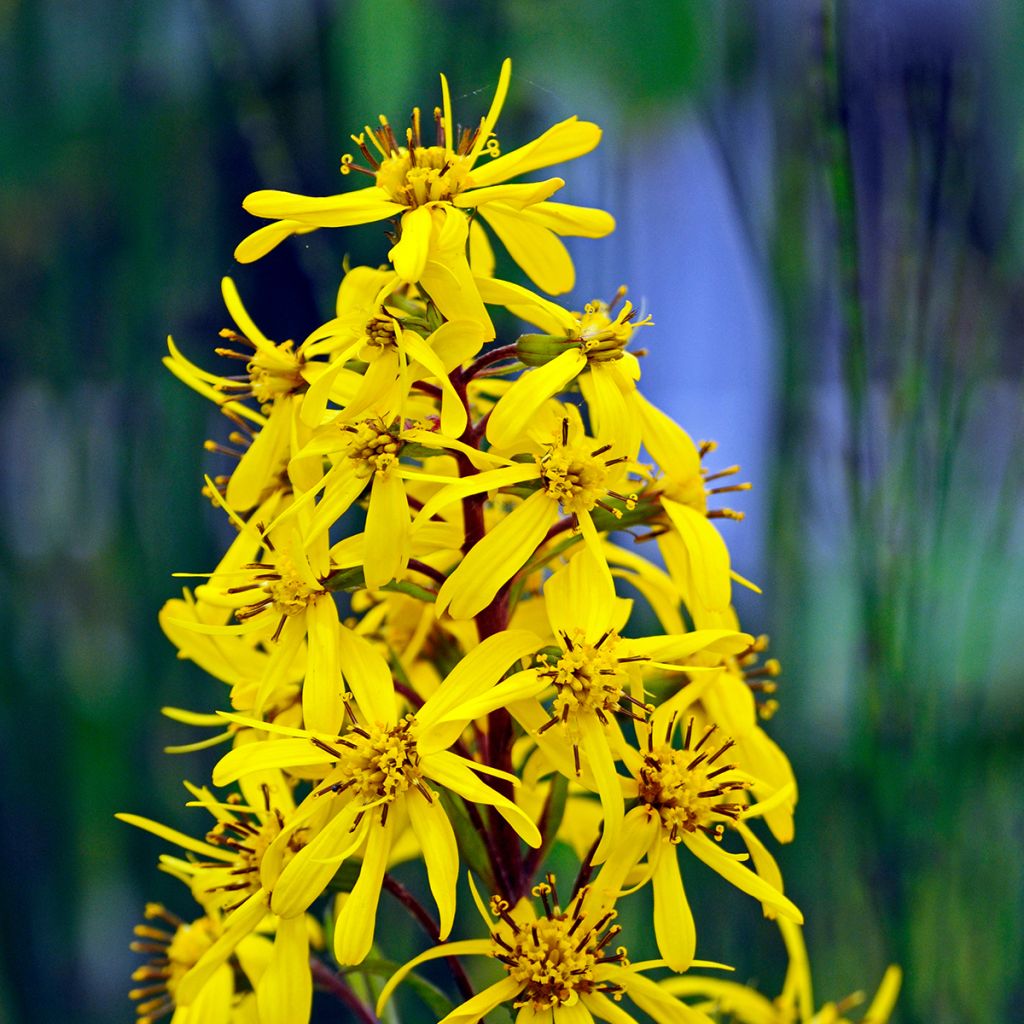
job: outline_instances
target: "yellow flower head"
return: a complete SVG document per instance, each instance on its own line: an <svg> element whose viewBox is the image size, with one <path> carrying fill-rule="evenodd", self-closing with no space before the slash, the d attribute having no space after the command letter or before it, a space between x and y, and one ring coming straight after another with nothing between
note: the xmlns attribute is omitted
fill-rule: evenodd
<svg viewBox="0 0 1024 1024"><path fill-rule="evenodd" d="M371 186L349 193L317 199L268 189L251 194L243 204L250 213L276 221L257 231L237 246L236 257L244 263L258 259L289 235L322 227L353 225L397 217L400 235L389 256L400 279L421 283L448 320L465 315L491 326L476 290L466 253L470 212L476 211L497 234L517 262L539 287L555 295L570 290L575 282L572 261L559 236L602 237L613 229L614 221L606 212L547 201L564 183L561 177L535 183L509 183L510 178L584 155L596 146L601 134L597 125L571 118L553 126L529 144L500 156L495 128L508 91L512 61L504 61L491 108L474 128L459 129L454 119L447 79L441 75L443 102L434 112L433 132L424 127L419 108L414 108L408 129L398 135L384 115L353 138L366 165L347 154L341 160L341 173L360 171L374 180Z"/></svg>

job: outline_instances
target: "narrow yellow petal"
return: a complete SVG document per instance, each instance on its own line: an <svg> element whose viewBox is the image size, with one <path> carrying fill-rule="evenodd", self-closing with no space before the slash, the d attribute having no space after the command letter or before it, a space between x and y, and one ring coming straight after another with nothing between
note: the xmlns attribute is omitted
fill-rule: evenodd
<svg viewBox="0 0 1024 1024"><path fill-rule="evenodd" d="M615 227L615 219L604 210L554 202L543 202L529 208L527 212L527 219L532 223L549 230L560 236L575 236L593 238L601 238L612 232Z"/></svg>
<svg viewBox="0 0 1024 1024"><path fill-rule="evenodd" d="M212 777L215 786L225 786L245 775L272 769L287 769L326 764L329 757L306 738L283 738L239 745L225 754L215 766Z"/></svg>
<svg viewBox="0 0 1024 1024"><path fill-rule="evenodd" d="M411 283L417 282L422 277L430 249L430 241L433 228L432 212L430 206L422 206L405 213L401 220L401 237L389 252L389 257L399 277L404 281Z"/></svg>
<svg viewBox="0 0 1024 1024"><path fill-rule="evenodd" d="M516 464L454 480L428 500L415 518L415 525L419 526L424 524L433 516L450 505L470 495L484 493L538 478L538 470L534 464L515 463Z"/></svg>
<svg viewBox="0 0 1024 1024"><path fill-rule="evenodd" d="M205 858L229 862L235 859L235 855L210 844L204 843L174 829L151 820L137 815L126 813L118 813L114 816L119 820L143 829L184 849L196 853Z"/></svg>
<svg viewBox="0 0 1024 1024"><path fill-rule="evenodd" d="M461 758L447 751L441 751L422 757L422 770L426 776L472 802L493 806L530 847L539 847L541 836L535 825L521 808L479 779Z"/></svg>
<svg viewBox="0 0 1024 1024"><path fill-rule="evenodd" d="M377 590L402 575L409 558L410 513L405 488L401 478L393 468L387 471L374 473L365 528L366 547L370 555L364 567L366 587Z"/></svg>
<svg viewBox="0 0 1024 1024"><path fill-rule="evenodd" d="M234 257L239 263L246 264L254 262L266 255L284 241L294 235L306 234L316 230L318 226L314 224L307 224L297 221L284 219L275 221L260 228L246 236L235 248Z"/></svg>
<svg viewBox="0 0 1024 1024"><path fill-rule="evenodd" d="M359 876L351 892L339 912L334 931L334 951L337 962L342 965L360 964L372 947L377 912L383 877L387 867L394 829L394 815L382 827L376 822L370 824L367 843Z"/></svg>
<svg viewBox="0 0 1024 1024"><path fill-rule="evenodd" d="M468 190L455 197L453 202L457 207L471 209L493 202L500 202L516 210L521 210L534 204L542 202L565 185L564 180L556 177L540 182L501 184Z"/></svg>
<svg viewBox="0 0 1024 1024"><path fill-rule="evenodd" d="M276 190L261 190L250 194L243 202L243 208L253 215L270 219L292 220L319 227L337 227L368 223L404 212L406 208L389 200L387 192L374 186L352 192L324 197L309 197Z"/></svg>
<svg viewBox="0 0 1024 1024"><path fill-rule="evenodd" d="M196 999L199 993L221 965L225 963L241 940L255 930L267 914L266 893L261 889L252 895L227 918L222 933L193 966L181 979L175 992L175 999L179 1006L188 1006Z"/></svg>
<svg viewBox="0 0 1024 1024"><path fill-rule="evenodd" d="M304 1024L308 1021L312 1002L312 981L309 966L309 949L308 930L304 916L278 920L271 959L256 988L257 1004L260 1020L280 1024Z"/></svg>
<svg viewBox="0 0 1024 1024"><path fill-rule="evenodd" d="M696 948L696 929L692 913L685 892L679 867L676 846L661 839L657 845L655 869L652 877L655 935L659 951L672 970L679 972L687 971L692 963Z"/></svg>
<svg viewBox="0 0 1024 1024"><path fill-rule="evenodd" d="M576 628L582 629L587 640L593 643L622 620L622 610L611 577L589 548L583 547L570 559L569 563L548 579L544 586L545 603L552 632L557 636L563 632L571 633Z"/></svg>
<svg viewBox="0 0 1024 1024"><path fill-rule="evenodd" d="M902 981L902 969L896 965L890 965L884 975L876 994L863 1018L863 1024L886 1024L896 1003Z"/></svg>
<svg viewBox="0 0 1024 1024"><path fill-rule="evenodd" d="M731 591L728 550L722 537L705 516L690 507L662 497L662 505L683 540L689 560L693 585L699 600L708 609L714 611L728 608L731 601Z"/></svg>
<svg viewBox="0 0 1024 1024"><path fill-rule="evenodd" d="M401 967L390 977L379 995L376 1007L377 1016L382 1016L385 1007L395 989L407 975L422 963L441 958L475 955L491 956L493 947L491 939L472 939L458 941L433 947L416 956Z"/></svg>
<svg viewBox="0 0 1024 1024"><path fill-rule="evenodd" d="M537 286L550 294L560 294L570 291L575 283L575 272L570 254L557 236L545 227L532 223L519 211L497 202L484 205L479 212L495 232L515 261Z"/></svg>
<svg viewBox="0 0 1024 1024"><path fill-rule="evenodd" d="M476 284L482 298L486 303L504 306L516 315L549 334L570 336L578 332L580 326L579 319L572 313L556 303L544 298L527 288L504 280L477 278Z"/></svg>
<svg viewBox="0 0 1024 1024"><path fill-rule="evenodd" d="M485 639L462 659L427 700L416 716L424 742L429 750L429 730L432 725L451 715L459 715L463 706L475 697L490 690L512 664L539 649L543 642L535 633L524 630L504 630ZM466 720L477 716L467 715Z"/></svg>
<svg viewBox="0 0 1024 1024"><path fill-rule="evenodd" d="M803 916L799 909L786 897L758 875L727 854L718 846L706 837L684 832L682 837L683 841L691 852L733 885L762 902L770 904L777 909L779 913L799 924L803 924Z"/></svg>
<svg viewBox="0 0 1024 1024"><path fill-rule="evenodd" d="M496 1007L511 1000L522 991L523 984L507 976L478 993L455 1009L440 1021L439 1024L476 1024ZM559 1007L559 1019L562 1019L562 1007Z"/></svg>
<svg viewBox="0 0 1024 1024"><path fill-rule="evenodd" d="M542 490L532 495L479 541L475 545L441 587L436 603L438 614L447 608L454 619L471 619L487 606L498 592L532 556L550 528L558 518L557 504Z"/></svg>
<svg viewBox="0 0 1024 1024"><path fill-rule="evenodd" d="M372 725L393 725L397 719L394 685L390 669L386 661L366 639L343 624L339 632L339 652L342 671L361 711Z"/></svg>
<svg viewBox="0 0 1024 1024"><path fill-rule="evenodd" d="M482 120L474 145L468 156L470 167L475 162L492 134L506 99L511 75L511 58L505 58L500 69L498 82L492 102L487 114Z"/></svg>
<svg viewBox="0 0 1024 1024"><path fill-rule="evenodd" d="M505 449L524 436L535 420L538 412L549 399L563 390L570 381L576 378L587 365L587 359L578 346L574 346L542 366L528 370L518 377L494 407L487 422L486 435L492 446Z"/></svg>
<svg viewBox="0 0 1024 1024"><path fill-rule="evenodd" d="M551 127L535 140L473 169L472 178L475 185L483 186L506 180L539 168L550 166L576 158L589 152L600 142L601 130L595 123L580 121L574 116Z"/></svg>
<svg viewBox="0 0 1024 1024"><path fill-rule="evenodd" d="M439 919L439 940L447 939L454 921L459 863L458 847L452 826L439 800L434 798L430 803L418 792L411 794L406 802L410 822L421 850L427 872L429 885L438 909Z"/></svg>
<svg viewBox="0 0 1024 1024"><path fill-rule="evenodd" d="M187 1024L221 1024L231 1018L234 993L234 974L230 966L224 963L217 968L186 1010L175 1012L187 1012Z"/></svg>
<svg viewBox="0 0 1024 1024"><path fill-rule="evenodd" d="M337 608L331 593L314 599L307 610L308 648L307 667L302 694L303 721L306 727L315 731L331 733L337 732L343 718L342 683L338 657L339 643L338 637L339 623Z"/></svg>
<svg viewBox="0 0 1024 1024"><path fill-rule="evenodd" d="M274 883L271 898L271 910L283 918L301 917L312 902L320 896L342 862L354 853L365 838L365 829L352 830L352 824L360 808L356 801L351 801L287 862Z"/></svg>

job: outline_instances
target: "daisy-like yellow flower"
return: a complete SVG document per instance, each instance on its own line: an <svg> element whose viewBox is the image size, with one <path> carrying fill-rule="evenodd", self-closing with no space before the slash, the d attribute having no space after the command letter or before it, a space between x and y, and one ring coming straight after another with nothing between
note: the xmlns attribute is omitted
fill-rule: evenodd
<svg viewBox="0 0 1024 1024"><path fill-rule="evenodd" d="M683 705L678 700L660 704L648 726L637 726L645 740L640 751L627 750L626 762L634 779L629 789L637 798L637 805L626 814L619 842L609 855L604 873L610 884L621 886L645 855L653 884L655 937L662 955L673 970L684 971L691 965L696 947L696 929L683 884L676 850L681 845L736 887L761 901L767 913L785 916L802 924L801 911L781 892L782 878L772 857L746 824L746 819L761 813L760 806L748 804L745 796L752 779L725 756L735 744L730 738L722 738L715 723L701 723L691 714L682 730L681 748L672 743ZM743 866L743 858L726 852L718 845L727 825L741 834L758 871Z"/></svg>
<svg viewBox="0 0 1024 1024"><path fill-rule="evenodd" d="M241 510L251 509L267 496L267 491L284 486L291 434L307 384L304 375L305 359L302 350L296 351L291 340L276 344L268 339L257 327L243 305L233 281L225 276L222 281L222 293L226 306L239 330L223 330L220 335L235 347L221 347L216 350L219 355L245 364L245 373L233 376L222 376L205 371L188 360L168 336L169 355L162 362L173 374L194 390L215 402L238 428L229 438L236 448L207 441L207 449L230 455L239 460L226 485L225 498L232 507ZM247 399L256 400L258 411L245 403Z"/></svg>
<svg viewBox="0 0 1024 1024"><path fill-rule="evenodd" d="M189 883L198 902L223 920L215 934L194 936L195 943L189 946L188 968L174 977L174 1001L179 1008L220 1000L229 975L223 968L270 914L268 891L261 885L260 874L269 850L273 847L277 870L303 846L305 829L291 829L284 844L274 842L295 810L290 791L278 772L264 772L242 784L243 801L219 803L209 790L185 784L196 800L216 821L203 842L158 822L133 814L117 814L118 818L175 844L201 860L162 857L161 866ZM305 917L277 920L271 957L255 988L261 1019L289 1024L306 1024L313 994L308 967L308 933Z"/></svg>
<svg viewBox="0 0 1024 1024"><path fill-rule="evenodd" d="M302 350L309 358L324 353L330 360L317 375L303 401L302 418L311 428L322 425L330 398L342 406L340 418L348 423L368 415L404 421L411 411L410 393L420 381L432 381L440 391L440 424L442 432L458 438L468 422L464 405L448 376L478 351L485 341L485 330L478 321L465 319L446 322L431 331L424 303L394 289L408 290L393 273L360 267L348 272L339 291L339 316L319 327L303 343ZM351 360L365 364L359 384L353 388L347 363ZM339 395L336 384L341 379L345 386Z"/></svg>
<svg viewBox="0 0 1024 1024"><path fill-rule="evenodd" d="M552 762L568 777L580 780L585 762L601 799L605 817L603 837L593 859L599 864L617 840L624 813L622 785L614 763L626 754L627 745L617 722L620 717L643 723L653 708L646 700L642 676L643 669L655 668L673 670L676 666L657 660L663 651L676 657L706 651L710 660L747 649L754 638L732 630L704 630L678 637L662 636L627 638L620 635L632 608L632 602L616 596L611 576L605 571L589 548L582 549L544 584L544 598L551 629L561 652L555 657L542 656L540 665L511 678L535 677L556 691L549 714L533 699L511 705L509 711L533 735Z"/></svg>
<svg viewBox="0 0 1024 1024"><path fill-rule="evenodd" d="M655 534L666 565L697 627L726 625L731 613L731 581L735 579L754 588L731 570L728 549L720 534L710 522L712 518L743 519L743 514L728 508L712 509L708 504L709 497L751 489L748 483L732 484L718 482L739 472L738 465L710 474L702 465L702 458L716 448L714 442L704 442L698 450L685 430L640 395L634 405L640 416L644 445L658 464L660 472L643 496L657 499L664 513L664 528Z"/></svg>
<svg viewBox="0 0 1024 1024"><path fill-rule="evenodd" d="M852 1024L847 1014L865 1001L864 993L856 992L836 1002L826 1003L815 1013L807 953L800 926L780 917L778 921L789 955L789 963L782 993L772 1001L755 990L739 983L692 975L664 980L662 988L674 996L703 998L698 1008L720 1015L725 1014L738 1024ZM897 999L902 981L902 971L897 965L890 965L885 972L874 997L862 1015L857 1014L860 1024L887 1024Z"/></svg>
<svg viewBox="0 0 1024 1024"><path fill-rule="evenodd" d="M300 463L321 465L324 456L333 463L327 473L271 525L271 529L298 511L311 512L307 534L315 539L326 533L370 485L370 491L365 531L367 549L375 554L364 566L366 585L375 590L401 575L411 554L411 519L406 487L409 481L447 484L453 477L428 473L418 466L401 460L449 451L463 453L474 465L489 468L509 461L479 451L452 437L415 425L402 426L399 420L370 417L350 423L339 420L323 428L292 458L292 467ZM309 506L319 493L320 497L313 511Z"/></svg>
<svg viewBox="0 0 1024 1024"><path fill-rule="evenodd" d="M602 211L546 201L565 183L558 177L535 183L509 183L510 178L579 157L596 147L601 133L596 125L570 118L551 127L533 142L500 156L494 130L508 91L512 61L504 60L492 106L476 128L459 130L454 119L447 80L441 75L443 102L434 112L434 133L425 130L418 107L413 110L410 126L400 138L382 114L377 129L368 126L354 140L366 162L365 168L348 155L342 158L341 172L361 171L373 178L372 186L322 199L266 189L249 195L243 205L250 213L276 221L246 238L236 249L236 258L245 263L259 258L292 233L322 227L339 227L395 218L400 236L388 255L402 281L420 283L447 319L473 318L493 329L475 287L466 252L470 215L477 212L503 242L510 254L540 288L555 295L572 289L574 282L574 265L559 236L603 237L615 227L612 217ZM484 154L493 158L479 163Z"/></svg>
<svg viewBox="0 0 1024 1024"><path fill-rule="evenodd" d="M507 975L450 1012L439 1024L474 1024L498 1006L509 1002L516 1013L515 1024L593 1024L595 1019L615 1024L636 1024L635 1018L620 1006L624 995L658 1024L713 1024L705 1014L675 999L642 972L665 965L664 960L630 964L625 947L617 943L622 930L616 922L616 895L598 876L593 887L583 886L562 908L553 875L531 891L542 904L542 914L525 898L513 907L504 899L495 895L486 909L474 890L478 909L490 934L488 939L470 939L435 947L406 963L386 984L376 1005L379 1016L398 984L419 964L442 957L475 955L488 957L503 965ZM709 962L703 966L723 967Z"/></svg>
<svg viewBox="0 0 1024 1024"><path fill-rule="evenodd" d="M603 561L599 536L590 513L598 506L621 518L622 511L607 503L609 498L617 499L628 509L636 506L636 494L619 492L618 487L629 488L627 456L613 454L615 446L586 437L577 411L568 405L555 430L539 428L532 435L532 460L480 473L449 484L428 500L417 516L417 523L426 521L445 506L465 497L519 484L534 484L533 492L470 549L439 590L436 606L438 614L447 609L454 618L472 618L488 605L503 586L527 563L562 513L571 519L573 529L581 531L586 542Z"/></svg>
<svg viewBox="0 0 1024 1024"><path fill-rule="evenodd" d="M637 309L625 299L626 289L621 287L609 304L595 299L581 312L572 312L517 285L499 280L478 280L478 286L485 302L500 304L547 333L540 335L523 335L516 344L518 357L530 366L497 401L487 421L486 435L491 444L503 449L522 437L543 405L577 379L586 400L594 437L616 441L619 448L635 459L640 444L640 413L634 406L641 369L635 356L625 350L636 329L653 324L650 315L639 319Z"/></svg>
<svg viewBox="0 0 1024 1024"><path fill-rule="evenodd" d="M133 952L148 954L149 960L132 973L132 980L140 984L129 992L129 997L136 1002L137 1024L151 1024L171 1014L171 1024L203 1024L214 1021L230 1024L244 1024L258 1020L254 992L238 991L235 981L235 964L227 960L217 969L190 1006L177 1006L176 994L179 982L215 942L223 930L220 915L207 915L188 923L159 904L151 903L145 907L145 923L134 927L135 939L130 945ZM241 941L235 950L233 959L251 987L255 989L272 955L270 940L263 936L251 935Z"/></svg>
<svg viewBox="0 0 1024 1024"><path fill-rule="evenodd" d="M499 681L511 664L538 648L540 638L526 631L508 631L491 636L463 658L417 712L401 715L388 663L364 637L343 628L342 663L355 706L348 726L336 735L287 728L268 723L244 722L269 734L269 741L237 747L219 762L212 776L220 786L270 768L293 770L300 768L317 776L317 783L270 851L287 846L296 830L307 829L310 816L329 812L330 818L267 884L273 888L271 909L287 919L301 914L321 894L341 863L361 851L362 863L356 883L339 911L334 934L334 953L340 964L361 963L372 945L382 881L398 834L410 823L422 850L432 894L438 906L442 936L447 936L454 919L459 854L453 829L431 782L475 803L494 807L524 841L535 848L542 841L536 826L515 803L479 779L476 772L489 774L515 785L516 777L449 751L469 722L535 692L539 685L534 679Z"/></svg>
<svg viewBox="0 0 1024 1024"><path fill-rule="evenodd" d="M325 584L331 572L326 530L312 535L308 528L308 508L280 528L265 531L258 525L241 521L227 505L222 503L240 534L206 584L196 588L197 602L233 613L236 623L214 624L196 616L166 618L165 625L209 636L254 636L268 642L274 649L255 696L254 711L262 715L301 651L306 650L306 667L302 691L303 721L311 728L336 729L342 716L341 679L338 667L338 612L333 595Z"/></svg>

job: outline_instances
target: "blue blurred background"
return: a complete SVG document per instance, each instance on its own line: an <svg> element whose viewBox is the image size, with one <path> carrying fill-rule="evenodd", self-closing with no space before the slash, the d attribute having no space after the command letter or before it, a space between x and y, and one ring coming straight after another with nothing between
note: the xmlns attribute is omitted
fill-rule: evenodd
<svg viewBox="0 0 1024 1024"><path fill-rule="evenodd" d="M780 854L789 892L805 912L819 999L873 986L893 959L908 973L896 1021L911 1024L1024 1020L1024 810L1019 783L1024 765L1022 322L1024 315L1024 8L1011 0L808 0L767 3L413 0L95 0L0 1L0 633L4 641L0 750L0 1022L128 1022L129 934L146 900L162 898L187 913L172 883L154 870L156 842L112 820L118 809L186 823L181 775L202 782L212 758L168 759L162 746L190 738L157 713L163 703L203 709L222 699L218 686L176 658L155 624L158 606L178 589L171 572L211 567L218 554L217 518L198 494L213 414L159 366L168 331L199 361L225 321L217 281L230 272L267 334L298 339L330 315L342 255L374 263L383 251L377 228L314 234L245 269L232 263L232 247L252 227L239 202L264 185L321 195L343 188L335 168L352 131L383 110L400 123L412 104L433 105L444 68L464 122L486 109L502 56L513 56L513 87L500 129L506 150L573 112L605 126L600 151L567 168L566 200L605 206L619 218L615 236L576 245L580 303L625 284L658 324L644 340L647 392L754 482L745 524L724 524L738 570L764 584L765 597L742 596L745 627L770 633L785 672L773 732L791 755L802 787L796 842ZM750 904L711 883L696 899L702 951L776 992L782 968L777 938Z"/></svg>

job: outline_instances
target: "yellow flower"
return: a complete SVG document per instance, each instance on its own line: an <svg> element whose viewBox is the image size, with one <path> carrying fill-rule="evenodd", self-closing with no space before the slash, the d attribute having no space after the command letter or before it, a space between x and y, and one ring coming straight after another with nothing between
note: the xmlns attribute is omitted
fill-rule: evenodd
<svg viewBox="0 0 1024 1024"><path fill-rule="evenodd" d="M658 464L660 472L644 495L654 497L660 504L664 514L662 527L656 535L666 565L697 627L727 624L731 603L731 581L735 579L758 590L731 570L728 550L722 537L710 522L712 518L742 520L743 514L728 508L709 509L708 498L726 493L747 491L750 484L722 484L716 482L739 472L738 465L710 474L702 465L702 458L717 447L713 442L703 442L699 450L684 430L669 417L641 396L637 396L635 408L639 412L644 445Z"/></svg>
<svg viewBox="0 0 1024 1024"><path fill-rule="evenodd" d="M590 512L598 506L621 518L622 511L608 504L609 497L619 500L627 508L635 507L636 494L618 492L617 487L630 487L626 455L608 455L615 447L610 443L601 444L584 436L578 413L571 407L565 407L565 414L554 431L539 429L534 435L532 460L480 473L449 484L429 499L415 521L424 522L447 505L471 495L530 482L536 489L467 552L466 556L441 587L436 604L438 615L447 608L454 618L472 618L490 603L500 589L525 565L563 513L602 561L600 540Z"/></svg>
<svg viewBox="0 0 1024 1024"><path fill-rule="evenodd" d="M285 527L265 532L258 525L243 522L224 505L240 533L237 539L206 583L195 590L198 602L232 611L237 623L212 624L197 617L165 618L165 626L209 636L255 636L275 647L270 662L265 668L252 708L261 715L276 697L283 677L292 671L293 661L305 647L307 655L302 695L303 720L309 728L337 729L342 713L337 632L340 623L334 597L324 584L331 573L326 531L310 534L307 515L300 515Z"/></svg>
<svg viewBox="0 0 1024 1024"><path fill-rule="evenodd" d="M194 390L217 403L238 429L230 436L234 449L208 441L206 449L230 455L239 460L227 483L225 494L228 504L239 510L251 509L267 496L267 492L288 485L284 472L288 462L290 437L307 383L303 375L304 353L295 351L291 341L274 344L259 330L245 309L232 280L226 277L222 281L222 295L239 331L223 330L221 336L240 348L217 348L218 355L245 363L245 374L227 377L210 373L190 363L168 336L169 355L163 359L164 365L177 377ZM244 403L253 398L259 407L259 412Z"/></svg>
<svg viewBox="0 0 1024 1024"><path fill-rule="evenodd" d="M454 921L458 850L452 826L430 782L443 787L469 801L494 807L528 844L537 847L542 839L534 824L516 804L480 780L475 773L481 771L516 785L516 777L451 752L448 748L459 738L468 722L536 691L536 680L498 682L510 665L538 647L540 639L526 631L507 631L490 637L464 657L416 713L400 715L391 672L385 660L364 637L342 628L342 666L358 712L344 731L333 735L232 718L272 734L267 742L238 747L219 761L212 778L218 786L269 768L315 771L318 781L270 852L289 843L293 830L306 828L310 816L329 812L331 817L288 862L279 876L265 881L272 887L271 910L287 918L301 914L323 891L340 864L362 849L360 875L335 921L334 952L340 964L361 963L372 945L381 884L398 834L409 822L421 846L431 890L439 910L442 936L446 936Z"/></svg>
<svg viewBox="0 0 1024 1024"><path fill-rule="evenodd" d="M727 1014L738 1024L851 1024L845 1014L864 1002L864 993L856 992L835 1003L826 1003L815 1013L807 953L800 927L784 918L779 918L778 922L789 954L789 964L782 992L775 1000L770 1000L755 990L738 983L696 976L668 979L662 983L662 988L673 995L682 997L697 996L706 999L699 1008L719 1014ZM887 1024L899 993L903 973L897 965L890 965L886 970L878 989L868 1008L860 1018L861 1024Z"/></svg>
<svg viewBox="0 0 1024 1024"><path fill-rule="evenodd" d="M311 512L306 533L314 539L326 534L369 485L370 491L365 531L366 549L374 554L364 562L366 586L375 589L400 576L408 562L412 546L410 512L406 488L408 481L444 483L457 478L429 473L401 459L440 451L461 453L475 465L489 467L509 461L479 451L440 432L413 425L402 427L399 421L370 417L351 423L338 420L320 429L292 459L292 473L299 464L321 466L325 455L334 463L325 475L269 526L273 530L297 512ZM309 506L319 493L321 498L312 511Z"/></svg>
<svg viewBox="0 0 1024 1024"><path fill-rule="evenodd" d="M677 699L659 705L648 727L637 726L644 740L640 751L627 750L626 762L634 778L630 789L639 801L625 816L620 840L610 853L604 872L609 885L621 887L646 854L653 887L655 936L662 956L673 970L684 971L691 965L696 947L696 930L683 885L676 849L680 844L736 887L761 901L767 914L780 914L802 923L801 911L782 893L782 879L774 860L744 821L760 812L760 806L747 804L745 794L751 784L750 776L724 756L734 745L732 739L721 740L716 724L698 722L692 714L684 727L681 748L674 747L673 738L684 704ZM752 871L741 863L746 858L728 853L718 845L727 824L740 834L758 870Z"/></svg>
<svg viewBox="0 0 1024 1024"><path fill-rule="evenodd" d="M446 1016L439 1024L474 1024L499 1005L509 1002L516 1011L515 1024L593 1024L595 1018L614 1024L636 1024L635 1018L620 1006L624 995L659 1024L713 1024L708 1016L670 997L662 987L641 972L665 965L662 960L631 964L624 945L612 946L621 933L614 904L617 897L598 876L593 887L583 886L562 908L552 874L531 891L544 905L539 915L530 901L522 900L513 908L505 899L495 895L486 909L473 888L478 909L491 936L487 939L469 939L435 947L412 959L388 980L377 1002L379 1016L395 988L419 964L442 957L475 955L488 957L503 965L507 976L478 993ZM608 894L607 898L596 898L597 893ZM719 967L723 965L709 963L702 966Z"/></svg>
<svg viewBox="0 0 1024 1024"><path fill-rule="evenodd" d="M226 977L223 967L270 914L269 893L259 882L267 852L273 849L277 867L286 862L304 842L304 829L291 829L285 845L273 843L294 811L290 791L277 772L264 772L242 784L243 801L219 803L208 789L186 785L200 805L212 815L216 823L202 842L157 822L132 814L117 814L119 819L168 840L203 859L199 861L164 857L160 866L190 883L194 896L209 912L224 916L216 936L198 936L188 945L190 965L175 981L174 1001L182 1007L221 998ZM306 1024L313 992L308 967L308 932L304 916L289 920L275 920L276 932L270 960L255 988L262 1019L289 1024ZM266 743L250 743L254 748Z"/></svg>
<svg viewBox="0 0 1024 1024"><path fill-rule="evenodd" d="M294 231L354 225L397 217L400 237L388 254L401 280L420 283L448 320L466 317L491 325L476 290L466 253L469 218L475 212L488 223L517 262L538 286L554 295L570 290L575 282L572 261L559 236L603 237L614 228L614 221L606 212L546 201L565 183L559 177L536 183L509 184L510 178L581 156L596 147L601 133L596 125L570 118L550 128L534 141L499 157L494 130L508 90L512 62L505 60L491 108L476 128L457 135L447 80L441 75L443 106L434 110L435 138L428 138L417 107L403 138L398 138L385 117L353 138L368 166L358 165L349 154L342 159L341 172L360 171L374 178L372 186L323 199L270 190L252 193L243 204L250 213L279 221L252 234L238 246L235 257L244 263L259 258ZM493 159L477 163L485 153Z"/></svg>
<svg viewBox="0 0 1024 1024"><path fill-rule="evenodd" d="M394 289L408 292L394 273L358 267L347 273L339 290L338 316L317 329L303 342L302 349L308 360L320 354L328 355L330 363L307 362L307 376L316 375L303 401L302 418L311 428L323 424L329 399L342 406L340 418L348 422L373 414L389 422L395 417L404 422L411 408L410 393L419 382L436 382L433 386L440 389L440 424L442 432L456 438L463 433L467 420L465 408L449 379L450 373L474 355L485 341L485 327L473 319L452 320L431 331L424 302ZM366 365L354 388L348 361L357 360Z"/></svg>
<svg viewBox="0 0 1024 1024"><path fill-rule="evenodd" d="M603 440L616 440L619 449L635 459L640 444L640 411L634 407L640 370L636 357L625 350L635 330L652 324L650 316L637 320L637 310L626 300L616 314L615 308L625 298L626 290L621 287L610 304L595 299L581 312L570 312L520 286L500 280L479 280L478 285L485 302L500 304L545 331L545 335L523 335L516 344L519 357L533 367L522 374L497 402L487 422L486 435L491 444L503 449L522 437L544 403L577 379L587 404L594 436Z"/></svg>
<svg viewBox="0 0 1024 1024"><path fill-rule="evenodd" d="M221 935L223 926L219 915L208 915L187 923L159 904L149 903L145 909L146 924L136 925L131 950L151 955L149 961L132 973L132 980L143 984L129 992L129 997L137 1002L137 1024L150 1024L169 1014L173 1014L173 1024L201 1024L208 1021L240 1024L255 1017L254 994L236 988L233 964L227 961L219 966L191 1005L178 1007L176 997L179 982ZM270 941L263 936L251 935L241 941L234 951L234 959L251 987L256 988L272 954Z"/></svg>
<svg viewBox="0 0 1024 1024"><path fill-rule="evenodd" d="M544 595L551 630L560 648L556 659L542 656L540 667L525 670L511 679L536 678L556 691L549 715L535 700L511 704L509 711L534 737L554 765L570 778L582 779L584 761L588 777L600 795L605 816L604 833L593 860L599 864L617 840L623 817L622 785L614 763L628 752L618 721L619 717L643 723L654 707L646 702L641 670L676 667L656 659L665 651L676 657L698 651L717 652L712 657L746 650L753 638L740 632L721 630L700 631L681 637L655 636L628 638L619 635L631 611L632 602L616 597L611 577L588 548L584 548L545 583Z"/></svg>

